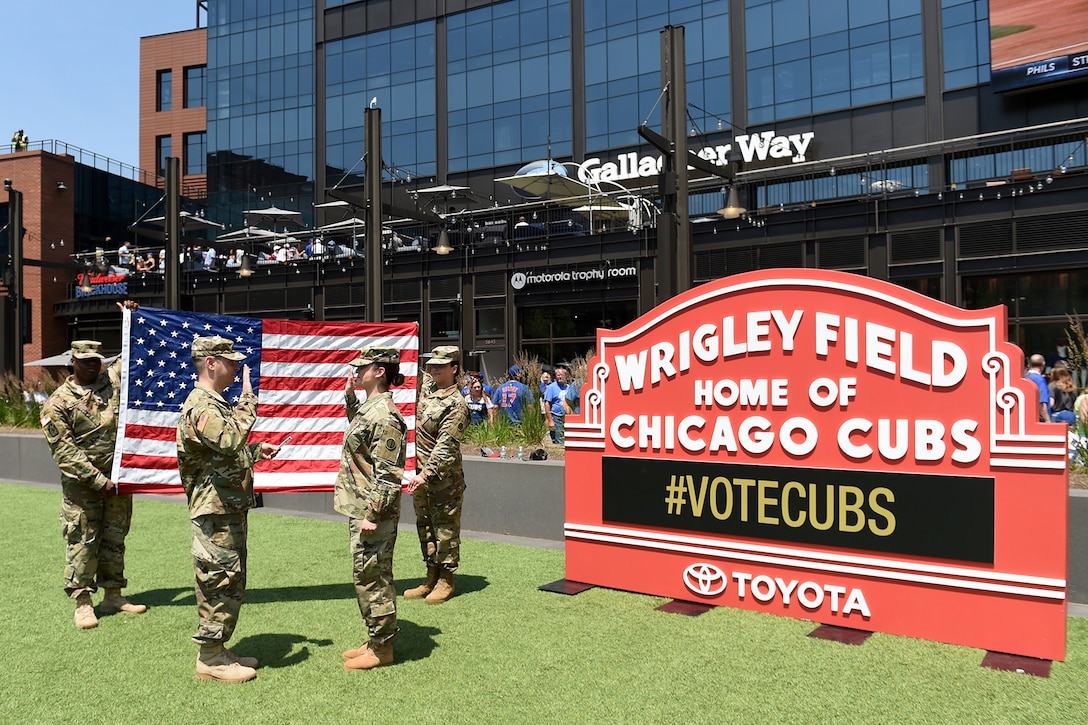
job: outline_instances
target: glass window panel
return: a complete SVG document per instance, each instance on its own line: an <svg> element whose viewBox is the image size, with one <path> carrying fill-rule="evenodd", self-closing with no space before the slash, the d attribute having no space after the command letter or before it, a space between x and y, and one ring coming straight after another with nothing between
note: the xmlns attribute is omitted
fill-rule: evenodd
<svg viewBox="0 0 1088 725"><path fill-rule="evenodd" d="M546 10L542 9L523 13L520 18L520 42L524 45L545 42L548 38L548 19Z"/></svg>
<svg viewBox="0 0 1088 725"><path fill-rule="evenodd" d="M157 111L168 111L172 110L172 70L160 70L157 74Z"/></svg>
<svg viewBox="0 0 1088 725"><path fill-rule="evenodd" d="M616 78L635 75L638 69L632 59L637 58L637 45L634 37L627 37L611 41L608 47L608 55L609 73L611 77Z"/></svg>
<svg viewBox="0 0 1088 725"><path fill-rule="evenodd" d="M848 90L850 83L849 52L844 51L813 57L813 92L818 95L824 95Z"/></svg>
<svg viewBox="0 0 1088 725"><path fill-rule="evenodd" d="M518 63L508 63L494 68L494 101L498 103L519 99L521 94L521 70Z"/></svg>
<svg viewBox="0 0 1088 725"><path fill-rule="evenodd" d="M748 9L745 20L746 48L749 52L765 48L769 48L773 45L772 28L772 9L770 5Z"/></svg>
<svg viewBox="0 0 1088 725"><path fill-rule="evenodd" d="M820 0L818 11L806 12L806 16L809 16L811 32L812 36L817 36L844 31L849 27L847 4L847 0Z"/></svg>
<svg viewBox="0 0 1088 725"><path fill-rule="evenodd" d="M920 16L916 15L892 21L890 25L890 34L892 38L899 38L911 35L922 35L922 24Z"/></svg>
<svg viewBox="0 0 1088 725"><path fill-rule="evenodd" d="M920 16L921 12L921 0L892 0L889 4L889 15L891 19L903 18L910 16Z"/></svg>
<svg viewBox="0 0 1088 725"><path fill-rule="evenodd" d="M779 0L772 4L773 32L773 40L776 45L782 45L806 39L809 35L809 15L808 0Z"/></svg>
<svg viewBox="0 0 1088 725"><path fill-rule="evenodd" d="M947 71L975 66L978 62L978 56L975 44L975 32L973 26L965 25L946 27L943 34L944 67Z"/></svg>
<svg viewBox="0 0 1088 725"><path fill-rule="evenodd" d="M888 0L849 0L849 14L850 26L855 28L889 20L888 13Z"/></svg>
<svg viewBox="0 0 1088 725"><path fill-rule="evenodd" d="M850 31L850 42L852 46L859 46L889 40L889 26L886 22L854 29Z"/></svg>
<svg viewBox="0 0 1088 725"><path fill-rule="evenodd" d="M809 61L805 59L776 65L775 81L775 100L779 103L811 97L811 91Z"/></svg>
<svg viewBox="0 0 1088 725"><path fill-rule="evenodd" d="M472 55L477 56L488 54L492 52L492 36L490 24L482 23L475 23L467 26L467 47L471 49Z"/></svg>
<svg viewBox="0 0 1088 725"><path fill-rule="evenodd" d="M748 74L748 104L750 108L773 105L774 99L774 69L769 67L750 70Z"/></svg>
<svg viewBox="0 0 1088 725"><path fill-rule="evenodd" d="M551 57L549 61L549 89L552 91L569 91L571 87L571 74L570 59L569 55Z"/></svg>
<svg viewBox="0 0 1088 725"><path fill-rule="evenodd" d="M890 82L890 64L888 48L888 44L877 44L851 49L851 60L852 88L856 89Z"/></svg>
<svg viewBox="0 0 1088 725"><path fill-rule="evenodd" d="M808 59L811 54L808 40L782 45L776 46L773 52L775 62L780 63L801 59Z"/></svg>
<svg viewBox="0 0 1088 725"><path fill-rule="evenodd" d="M892 81L900 81L913 78L921 78L923 74L923 46L921 36L910 37L891 41L891 53Z"/></svg>

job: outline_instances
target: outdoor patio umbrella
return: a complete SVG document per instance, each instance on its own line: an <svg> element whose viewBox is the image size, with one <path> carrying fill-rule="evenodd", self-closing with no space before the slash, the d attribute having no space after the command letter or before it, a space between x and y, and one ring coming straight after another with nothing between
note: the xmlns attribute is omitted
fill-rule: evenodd
<svg viewBox="0 0 1088 725"><path fill-rule="evenodd" d="M255 220L263 220L269 223L273 226L281 225L285 226L289 224L298 227L303 226L301 212L281 208L273 206L262 209L247 210L243 212L248 222L252 225Z"/></svg>

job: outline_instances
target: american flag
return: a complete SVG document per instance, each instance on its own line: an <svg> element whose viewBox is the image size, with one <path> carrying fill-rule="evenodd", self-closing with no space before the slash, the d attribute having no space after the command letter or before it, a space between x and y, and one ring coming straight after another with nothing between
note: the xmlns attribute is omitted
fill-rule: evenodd
<svg viewBox="0 0 1088 725"><path fill-rule="evenodd" d="M190 345L194 337L220 335L234 341L234 349L246 355L254 391L258 396L257 419L248 441L279 443L289 436L293 437L276 458L256 463L254 489L259 492L331 491L339 468L344 433L347 426L344 395L348 364L364 346L379 345L400 348L404 385L393 389L393 399L408 425L408 436L405 481L414 474L416 386L418 363L418 324L295 321L190 313L142 307L135 311L125 310L122 335L122 377L117 441L112 478L123 492L181 492L176 453L176 430L181 408L198 377L191 361ZM241 393L241 373L222 394L229 403L236 404Z"/></svg>

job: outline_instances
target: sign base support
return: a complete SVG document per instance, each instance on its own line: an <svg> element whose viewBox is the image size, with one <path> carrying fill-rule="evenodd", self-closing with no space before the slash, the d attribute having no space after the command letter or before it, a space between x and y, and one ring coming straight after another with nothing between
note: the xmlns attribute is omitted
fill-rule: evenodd
<svg viewBox="0 0 1088 725"><path fill-rule="evenodd" d="M595 585L582 583L564 579L560 579L553 582L538 587L539 590L568 595L576 595L589 589L594 588Z"/></svg>
<svg viewBox="0 0 1088 725"><path fill-rule="evenodd" d="M1035 658L992 651L988 651L979 666L1045 678L1049 677L1052 664L1052 660Z"/></svg>
<svg viewBox="0 0 1088 725"><path fill-rule="evenodd" d="M872 632L830 625L820 625L807 636L814 638L837 642L844 644L855 645L861 645L871 636Z"/></svg>
<svg viewBox="0 0 1088 725"><path fill-rule="evenodd" d="M698 616L710 610L714 606L705 604L675 599L656 608L654 610L669 613L680 614L688 616Z"/></svg>

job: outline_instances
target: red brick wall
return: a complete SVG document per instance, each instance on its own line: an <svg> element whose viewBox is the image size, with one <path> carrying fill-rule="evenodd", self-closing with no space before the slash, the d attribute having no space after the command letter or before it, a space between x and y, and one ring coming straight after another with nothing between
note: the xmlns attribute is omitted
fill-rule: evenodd
<svg viewBox="0 0 1088 725"><path fill-rule="evenodd" d="M201 28L141 38L140 43L139 100L140 135L139 144L139 167L152 173L157 169L156 137L170 135L172 140L172 155L182 159L182 182L188 196L203 196L206 188L206 175L184 175L184 134L206 130L206 108L184 108L184 72L186 67L207 65L207 30ZM172 111L156 112L158 70L172 70Z"/></svg>
<svg viewBox="0 0 1088 725"><path fill-rule="evenodd" d="M29 361L61 353L68 348L68 336L65 320L54 317L54 304L66 298L70 264L69 256L74 250L74 159L70 156L58 156L38 150L0 156L0 178L11 178L13 188L23 193L23 225L26 230L23 243L23 297L30 301L32 314L31 333L33 342L23 347L23 360ZM33 367L26 370L26 377L33 380L42 370ZM0 203L7 203L7 195L0 190ZM63 182L67 189L61 192L56 182Z"/></svg>

